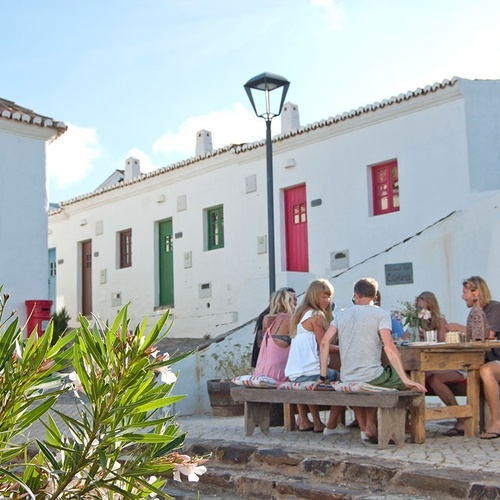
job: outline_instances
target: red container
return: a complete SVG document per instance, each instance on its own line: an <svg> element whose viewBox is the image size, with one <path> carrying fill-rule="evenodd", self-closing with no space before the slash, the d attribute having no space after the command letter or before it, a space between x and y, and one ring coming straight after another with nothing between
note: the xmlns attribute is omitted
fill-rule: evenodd
<svg viewBox="0 0 500 500"><path fill-rule="evenodd" d="M51 318L51 314L52 300L26 300L25 302L27 310L28 321L27 322L27 332L29 336L36 329L39 337L45 332L47 325Z"/></svg>

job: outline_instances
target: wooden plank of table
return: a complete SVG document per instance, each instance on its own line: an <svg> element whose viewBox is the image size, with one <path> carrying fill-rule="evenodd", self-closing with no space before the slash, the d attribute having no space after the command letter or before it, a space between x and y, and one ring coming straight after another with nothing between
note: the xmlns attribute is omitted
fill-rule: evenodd
<svg viewBox="0 0 500 500"><path fill-rule="evenodd" d="M472 352L461 351L447 352L442 352L438 351L434 352L428 351L423 351L420 356L420 369L426 371L431 371L454 370L460 369L465 370L478 369L484 362L484 351Z"/></svg>
<svg viewBox="0 0 500 500"><path fill-rule="evenodd" d="M466 418L470 419L473 415L473 406L469 404L463 404L465 405L446 406L433 408L428 406L425 411L425 420L444 420L454 418Z"/></svg>

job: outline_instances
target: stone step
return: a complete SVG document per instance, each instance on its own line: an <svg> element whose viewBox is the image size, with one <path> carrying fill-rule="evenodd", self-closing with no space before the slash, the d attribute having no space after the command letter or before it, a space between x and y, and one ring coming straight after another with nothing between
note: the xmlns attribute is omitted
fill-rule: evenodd
<svg viewBox="0 0 500 500"><path fill-rule="evenodd" d="M198 494L201 499L209 498L259 500L263 499L284 500L370 500L390 498L394 499L437 499L450 500L455 497L440 494L436 495L409 493L388 493L384 487L377 485L334 483L319 483L311 478L297 478L276 474L269 474L265 472L239 473L223 468L214 467L201 478L199 483L184 483L175 486L177 491L166 489L167 493L179 500L196 500Z"/></svg>
<svg viewBox="0 0 500 500"><path fill-rule="evenodd" d="M199 483L183 482L178 488L185 493L199 491L201 498L211 498L296 500L303 499L320 500L353 499L419 499L500 498L500 476L476 472L469 472L458 469L431 467L392 460L378 461L372 458L331 454L327 456L314 456L309 452L294 451L290 453L278 448L263 449L255 446L206 440L187 444L184 451L190 455L204 455L212 452L212 457L206 465L208 470L200 479ZM177 498L197 498L176 496L167 489L168 493Z"/></svg>

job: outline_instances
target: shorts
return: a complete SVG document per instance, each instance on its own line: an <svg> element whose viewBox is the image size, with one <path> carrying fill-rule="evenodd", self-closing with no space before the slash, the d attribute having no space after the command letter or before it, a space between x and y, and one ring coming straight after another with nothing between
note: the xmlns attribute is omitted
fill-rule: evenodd
<svg viewBox="0 0 500 500"><path fill-rule="evenodd" d="M315 375L308 375L300 376L293 380L293 382L302 382L317 381L319 378L320 374L319 373ZM328 368L327 371L327 379L330 381L334 381L338 380L338 373L335 369Z"/></svg>
<svg viewBox="0 0 500 500"><path fill-rule="evenodd" d="M392 367L391 365L384 366L384 370L380 376L367 383L372 385L389 388L400 390L408 390L397 373Z"/></svg>

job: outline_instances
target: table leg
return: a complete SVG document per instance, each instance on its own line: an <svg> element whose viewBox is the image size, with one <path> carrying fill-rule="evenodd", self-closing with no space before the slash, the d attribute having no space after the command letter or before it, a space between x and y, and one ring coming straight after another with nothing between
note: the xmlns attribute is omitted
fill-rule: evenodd
<svg viewBox="0 0 500 500"><path fill-rule="evenodd" d="M480 383L479 370L475 369L469 369L467 376L467 404L471 406L472 416L465 419L464 430L464 435L467 437L477 437L479 433L479 417Z"/></svg>
<svg viewBox="0 0 500 500"><path fill-rule="evenodd" d="M425 429L425 397L421 397L410 407L411 441L416 444L421 444L425 443L426 434ZM425 386L425 372L418 370L411 370L410 376L412 380Z"/></svg>

